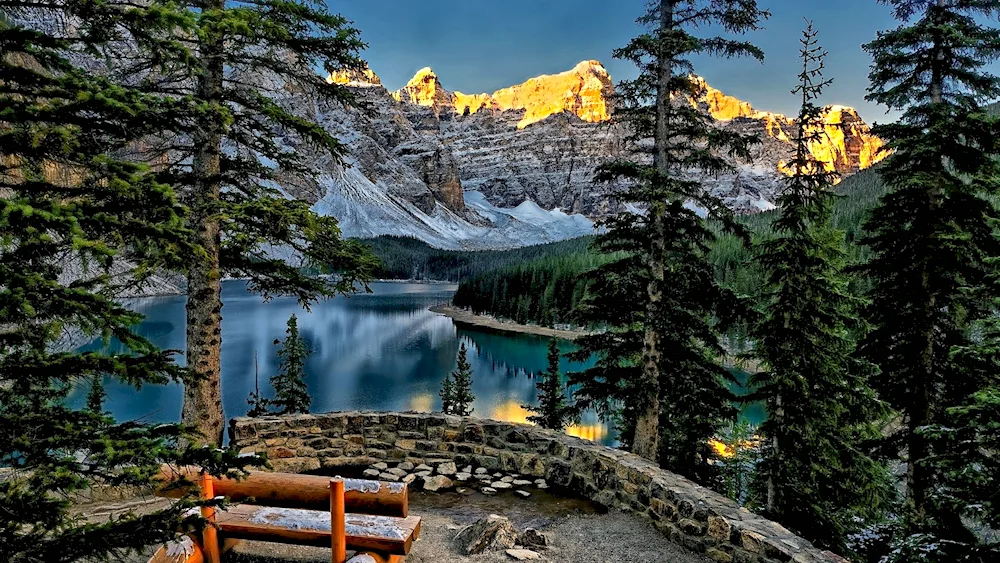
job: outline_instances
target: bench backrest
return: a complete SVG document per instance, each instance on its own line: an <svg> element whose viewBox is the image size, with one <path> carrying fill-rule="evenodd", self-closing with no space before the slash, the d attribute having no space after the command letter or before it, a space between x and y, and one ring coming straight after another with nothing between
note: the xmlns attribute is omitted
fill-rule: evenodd
<svg viewBox="0 0 1000 563"><path fill-rule="evenodd" d="M228 497L235 502L250 501L271 506L330 510L330 478L322 476L251 471L247 477L240 479L212 478L214 494ZM385 482L356 479L344 479L344 500L346 512L361 514L402 517L408 516L408 490L406 482ZM187 488L175 485L181 477L190 482L197 484L201 468L193 467L174 468L164 465L158 478L164 485L157 491L157 495L176 498L185 495Z"/></svg>

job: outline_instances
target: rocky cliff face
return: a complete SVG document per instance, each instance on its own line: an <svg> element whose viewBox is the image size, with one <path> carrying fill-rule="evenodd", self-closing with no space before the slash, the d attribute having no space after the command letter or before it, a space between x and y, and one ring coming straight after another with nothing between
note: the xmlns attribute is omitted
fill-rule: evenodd
<svg viewBox="0 0 1000 563"><path fill-rule="evenodd" d="M390 95L419 138L440 141L451 155L459 174L461 189L478 191L493 205L512 207L529 200L548 210L555 208L597 217L617 210L609 196L620 186L600 186L593 181L594 171L603 161L622 155L622 131L611 124L613 81L599 61L584 61L565 73L536 77L524 83L487 94L467 94L449 91L431 68L421 69L404 87ZM752 213L771 208L781 188L781 177L792 154L791 140L797 129L795 120L784 115L756 110L748 103L718 91L698 77L699 94L685 101L714 117L718 127L758 134L763 141L749 161L734 161L736 172L715 177L697 177L737 212ZM879 161L881 144L854 109L832 105L825 110L822 137L809 145L812 153L831 170L846 176ZM439 173L451 164L441 153L426 153L422 160L409 163L437 193L448 194L447 199L437 199L455 210L460 210L453 175ZM368 85L379 85L377 77L368 77ZM343 83L357 84L356 80L336 79Z"/></svg>

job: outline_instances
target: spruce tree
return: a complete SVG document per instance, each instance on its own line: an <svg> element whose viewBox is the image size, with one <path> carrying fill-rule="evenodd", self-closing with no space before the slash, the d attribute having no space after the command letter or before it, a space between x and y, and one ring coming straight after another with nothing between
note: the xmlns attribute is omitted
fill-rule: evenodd
<svg viewBox="0 0 1000 563"><path fill-rule="evenodd" d="M305 381L305 361L309 354L305 340L300 336L297 323L297 318L293 313L287 321L286 338L282 343L277 354L280 360L279 373L271 377L270 382L275 392L275 398L267 403L277 408L277 414L303 414L309 412L311 400Z"/></svg>
<svg viewBox="0 0 1000 563"><path fill-rule="evenodd" d="M963 534L953 534L945 539L933 533L913 534L903 540L900 552L915 559L912 554L932 553L931 561L961 561L984 562L1000 560L1000 537L995 532L1000 529L1000 314L1000 299L994 299L991 314L975 325L973 342L953 349L952 358L965 377L982 382L982 388L943 413L938 423L929 426L925 433L936 456L928 462L941 477L942 485L933 491L932 500L939 509L960 516L969 529ZM991 260L995 272L997 261Z"/></svg>
<svg viewBox="0 0 1000 563"><path fill-rule="evenodd" d="M471 386L472 382L471 378L472 374L471 366L467 360L467 350L463 342L458 353L456 370L451 373L450 377L452 380L452 398L450 411L446 411L446 414L453 414L459 416L469 416L473 411L473 405L475 398L472 392Z"/></svg>
<svg viewBox="0 0 1000 563"><path fill-rule="evenodd" d="M182 203L189 208L188 225L201 251L187 263L187 363L192 375L186 380L182 419L199 430L203 444L221 444L224 422L221 404L221 280L226 277L248 278L248 287L267 299L274 295L293 295L305 306L317 299L354 291L358 282L366 282L377 263L360 242L341 239L336 219L317 215L306 202L286 197L275 185L290 181L299 184L313 182L320 169L336 165L344 155L344 146L318 123L326 104L354 104L354 98L345 86L328 84L318 72L364 66L357 53L364 47L358 32L345 18L328 12L325 4L316 0L291 0L229 3L222 0L184 0L180 2L153 1L154 6L192 24L178 27L167 38L186 48L131 52L115 70L121 79L137 82L146 90L175 94L188 100L202 112L187 134L164 137L145 146L144 157L168 163L159 168L161 180L177 187ZM311 273L338 273L332 278Z"/></svg>
<svg viewBox="0 0 1000 563"><path fill-rule="evenodd" d="M0 3L0 229L0 467L7 469L0 483L0 552L9 563L66 563L84 560L121 560L148 545L162 542L199 525L200 517L184 515L195 503L189 498L141 516L131 514L85 524L69 510L75 495L93 487L148 488L162 463L199 463L217 473L237 458L229 451L177 447L186 430L178 424L147 425L140 422L117 422L101 410L99 386L89 404L76 409L69 397L72 388L109 377L136 387L179 381L182 374L170 351L161 351L132 330L142 317L117 301L124 291L141 288L156 270L180 268L191 251L182 209L170 187L156 181L147 167L122 157L138 140L162 127L173 127L188 111L181 102L117 84L75 65L117 38L124 28L141 21L149 30L161 23L158 13L139 6L121 8L101 3L18 2L14 8ZM63 337L84 336L120 341L126 352L68 351ZM72 34L64 34L55 24L68 18L74 22ZM26 26L40 22L48 24L37 30Z"/></svg>
<svg viewBox="0 0 1000 563"><path fill-rule="evenodd" d="M1000 97L1000 81L985 69L1000 56L1000 30L981 25L976 18L995 19L1000 12L1000 3L982 0L885 0L901 24L863 47L874 57L867 99L903 113L898 122L876 126L872 132L886 140L894 152L879 170L889 189L865 225L871 257L863 270L873 281L867 317L873 329L861 344L864 355L881 369L874 381L877 390L901 415L900 431L894 436L906 462L905 546L915 538L933 537L936 546L970 541L960 514L938 500L944 478L934 461L943 453L930 441L927 429L941 422L949 408L959 406L984 386L981 377L958 366L952 352L970 344L969 322L983 317L992 293L989 258L1000 255L992 224L998 214L985 196L996 193L997 124L980 105ZM921 549L898 550L903 560L916 560ZM930 553L927 560L956 560Z"/></svg>
<svg viewBox="0 0 1000 563"><path fill-rule="evenodd" d="M566 390L561 378L559 367L560 354L556 340L552 338L549 342L547 355L548 365L547 370L536 377L536 388L538 392L538 406L525 406L526 409L537 414L528 417L528 420L544 428L556 430L562 430L573 421L575 409L567 403Z"/></svg>
<svg viewBox="0 0 1000 563"><path fill-rule="evenodd" d="M451 414L454 408L455 392L455 386L452 374L450 373L445 375L439 394L442 401L442 412L445 414Z"/></svg>
<svg viewBox="0 0 1000 563"><path fill-rule="evenodd" d="M759 427L763 440L762 459L756 471L763 513L821 546L843 553L845 537L855 517L878 517L889 495L887 471L861 448L864 440L871 443L878 434L873 422L882 417L885 411L866 382L871 370L866 363L852 359L855 343L852 334L859 305L847 289L848 281L841 271L843 263L843 234L829 226L834 194L832 186L837 173L825 169L810 152L810 144L818 141L824 130L824 109L813 103L832 80L824 80L822 74L825 53L818 44L810 21L800 41L802 67L797 87L791 92L802 97L794 141L795 155L787 165L790 175L777 202L780 211L772 224L775 236L759 244L757 260L767 274L761 320L753 330L754 354L761 362L761 370L749 378L754 391L744 400L765 402L769 418Z"/></svg>
<svg viewBox="0 0 1000 563"><path fill-rule="evenodd" d="M577 394L584 403L602 403L610 396L617 405L628 405L625 433L632 451L685 475L699 479L708 467L708 438L734 413L724 381L730 375L716 360L722 353L717 325L739 309L732 294L716 284L713 269L706 256L714 236L691 204L735 227L723 205L690 176L692 172L714 174L733 170L720 153L748 159L754 138L714 128L711 116L687 102L702 95L705 83L695 78L690 57L703 55L764 57L753 44L726 36L695 36L697 30L715 26L733 36L757 29L760 21L769 16L754 0L658 0L639 21L651 29L614 53L615 57L632 61L640 69L640 77L621 84L614 118L628 128L637 157L604 165L598 179L624 181L629 187L618 197L625 203L645 209L642 216L623 215L605 223L610 231L597 244L605 250L636 253L598 271L631 267L640 271L614 273L616 281L631 285L640 280L645 284L641 293L628 295L626 303L612 304L603 296L593 298L588 322L611 327L607 334L583 341L584 351L599 354L599 366L576 377L582 385ZM623 326L601 321L601 302L613 308L606 313L608 320L628 320L642 323ZM645 308L641 313L627 310L636 299ZM641 342L622 342L641 332ZM652 136L652 149L643 143ZM626 286L610 287L614 292Z"/></svg>

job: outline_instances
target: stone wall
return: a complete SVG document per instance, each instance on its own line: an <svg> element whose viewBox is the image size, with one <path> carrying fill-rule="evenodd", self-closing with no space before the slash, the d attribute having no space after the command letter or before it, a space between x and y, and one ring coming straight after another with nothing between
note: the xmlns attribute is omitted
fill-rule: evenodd
<svg viewBox="0 0 1000 563"><path fill-rule="evenodd" d="M416 464L442 459L537 477L612 509L633 513L648 520L673 541L722 563L827 562L847 563L842 557L819 549L775 523L747 511L721 495L662 469L638 456L573 437L527 425L467 417L417 413L341 412L325 414L233 419L230 423L231 442L243 452L266 452L275 471L300 472L365 466L380 460L408 460Z"/></svg>

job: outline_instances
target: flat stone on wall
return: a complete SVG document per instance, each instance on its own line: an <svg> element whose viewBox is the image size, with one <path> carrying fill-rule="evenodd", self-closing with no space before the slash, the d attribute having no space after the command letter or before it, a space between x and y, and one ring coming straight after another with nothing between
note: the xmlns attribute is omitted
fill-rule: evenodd
<svg viewBox="0 0 1000 563"><path fill-rule="evenodd" d="M439 414L353 411L278 417L235 418L230 421L230 442L242 452L266 453L274 471L297 472L366 466L381 460L406 461L434 466L447 461L541 478L609 508L628 512L646 519L674 542L721 563L847 563L846 558L818 549L780 525L736 505L726 497L663 469L636 455L530 425Z"/></svg>

